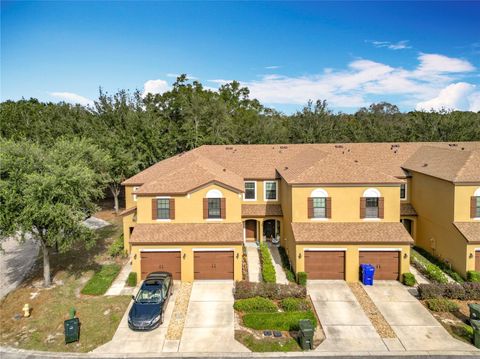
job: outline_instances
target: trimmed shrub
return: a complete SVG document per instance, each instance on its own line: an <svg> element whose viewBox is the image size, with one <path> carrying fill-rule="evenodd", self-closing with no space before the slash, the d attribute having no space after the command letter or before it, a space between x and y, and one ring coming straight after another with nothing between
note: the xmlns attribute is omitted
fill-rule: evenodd
<svg viewBox="0 0 480 359"><path fill-rule="evenodd" d="M310 311L305 312L292 312L270 313L248 313L243 316L243 322L246 327L257 330L268 330L291 331L299 330L299 321L302 319L310 319L315 327L317 325L316 316Z"/></svg>
<svg viewBox="0 0 480 359"><path fill-rule="evenodd" d="M257 283L245 281L241 281L235 283L234 297L236 300L256 297L258 296L275 300L281 300L289 297L300 298L305 298L307 293L305 287L295 284L290 284L262 283L264 282Z"/></svg>
<svg viewBox="0 0 480 359"><path fill-rule="evenodd" d="M415 267L421 272L425 275L431 280L438 283L447 283L448 281L446 276L440 268L433 264L428 260L424 257L412 249L411 252L411 258Z"/></svg>
<svg viewBox="0 0 480 359"><path fill-rule="evenodd" d="M109 288L114 280L117 276L121 269L121 266L117 264L106 264L101 267L100 271L96 272L92 277L86 284L81 291L82 294L89 295L103 295Z"/></svg>
<svg viewBox="0 0 480 359"><path fill-rule="evenodd" d="M135 287L137 284L137 273L135 272L130 272L128 276L126 281L126 285L130 287Z"/></svg>
<svg viewBox="0 0 480 359"><path fill-rule="evenodd" d="M254 298L243 299L237 300L234 304L234 308L235 310L247 313L262 312L277 312L278 309L274 302L266 298L260 297L252 297Z"/></svg>
<svg viewBox="0 0 480 359"><path fill-rule="evenodd" d="M295 282L295 275L291 268L291 266L290 261L286 252L285 248L281 247L278 247L279 253L281 258L282 266L288 281L291 282Z"/></svg>
<svg viewBox="0 0 480 359"><path fill-rule="evenodd" d="M417 283L415 276L411 273L404 273L402 277L402 281L404 285L412 287L413 286Z"/></svg>
<svg viewBox="0 0 480 359"><path fill-rule="evenodd" d="M297 275L297 281L299 285L306 286L307 282L307 273L305 272L298 272Z"/></svg>
<svg viewBox="0 0 480 359"><path fill-rule="evenodd" d="M112 257L113 258L124 254L124 240L123 233L122 235L115 239L113 243L109 246L108 252L111 258Z"/></svg>
<svg viewBox="0 0 480 359"><path fill-rule="evenodd" d="M310 307L307 301L307 300L299 298L286 298L281 301L280 305L282 309L286 312L306 311L310 309Z"/></svg>
<svg viewBox="0 0 480 359"><path fill-rule="evenodd" d="M470 282L480 282L480 272L478 271L468 271L467 274L467 281Z"/></svg>
<svg viewBox="0 0 480 359"><path fill-rule="evenodd" d="M433 298L435 299L430 299L426 300L426 304L429 309L436 312L453 312L458 311L459 307L456 303L448 299L442 298Z"/></svg>
<svg viewBox="0 0 480 359"><path fill-rule="evenodd" d="M443 284L434 283L430 284L420 284L418 287L418 291L420 299L445 298L451 299L466 300L480 300L480 283L466 282L462 284L455 283Z"/></svg>
<svg viewBox="0 0 480 359"><path fill-rule="evenodd" d="M450 265L439 258L431 254L427 251L422 248L418 247L415 247L415 250L425 258L442 270L444 272L449 275L452 279L459 283L463 283L464 279L460 276L460 274L453 270Z"/></svg>
<svg viewBox="0 0 480 359"><path fill-rule="evenodd" d="M262 271L262 277L264 282L271 283L276 283L276 275L275 270L270 253L267 244L261 242L260 247L260 255Z"/></svg>

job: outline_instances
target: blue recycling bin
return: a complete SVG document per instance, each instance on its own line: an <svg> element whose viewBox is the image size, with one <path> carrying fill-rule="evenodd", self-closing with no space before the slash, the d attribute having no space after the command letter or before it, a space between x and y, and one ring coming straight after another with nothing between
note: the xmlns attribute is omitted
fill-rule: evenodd
<svg viewBox="0 0 480 359"><path fill-rule="evenodd" d="M375 270L374 266L370 264L362 264L360 265L361 269L361 273L362 283L365 285L373 285L373 282Z"/></svg>

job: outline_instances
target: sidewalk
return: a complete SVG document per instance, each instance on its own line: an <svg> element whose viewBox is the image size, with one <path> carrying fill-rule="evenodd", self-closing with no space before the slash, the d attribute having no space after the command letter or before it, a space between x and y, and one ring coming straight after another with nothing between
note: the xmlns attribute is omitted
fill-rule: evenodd
<svg viewBox="0 0 480 359"><path fill-rule="evenodd" d="M246 243L247 256L248 272L248 280L251 282L261 282L261 267L259 255L258 250L258 246L253 242L251 243Z"/></svg>
<svg viewBox="0 0 480 359"><path fill-rule="evenodd" d="M276 282L280 284L289 284L289 282L287 278L283 269L280 254L278 248L274 245L269 242L267 244L271 254L276 274Z"/></svg>
<svg viewBox="0 0 480 359"><path fill-rule="evenodd" d="M134 287L126 287L126 281L130 272L132 271L132 267L130 261L125 264L116 278L110 287L104 295L106 296L121 295L129 295L133 294Z"/></svg>

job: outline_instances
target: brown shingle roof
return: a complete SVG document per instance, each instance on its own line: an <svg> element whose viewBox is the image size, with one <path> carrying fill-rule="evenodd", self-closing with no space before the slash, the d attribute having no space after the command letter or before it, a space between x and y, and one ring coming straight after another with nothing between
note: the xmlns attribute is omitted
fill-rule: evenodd
<svg viewBox="0 0 480 359"><path fill-rule="evenodd" d="M131 207L127 209L126 209L119 213L119 216L124 216L132 213L136 211L137 207L138 206L134 206L132 207Z"/></svg>
<svg viewBox="0 0 480 359"><path fill-rule="evenodd" d="M307 222L303 223L295 222L291 224L296 243L326 244L341 243L357 243L398 244L402 243L406 244L413 243L413 240L400 222L373 222L343 223L339 222L323 223L313 223Z"/></svg>
<svg viewBox="0 0 480 359"><path fill-rule="evenodd" d="M480 150L464 151L445 148L440 148L429 146L423 146L414 153L403 165L403 168L453 182L480 182Z"/></svg>
<svg viewBox="0 0 480 359"><path fill-rule="evenodd" d="M242 204L242 217L253 217L276 216L283 216L281 205L279 204Z"/></svg>
<svg viewBox="0 0 480 359"><path fill-rule="evenodd" d="M243 227L242 223L161 223L157 224L137 224L134 229L132 235L128 241L132 244L241 244L243 241Z"/></svg>
<svg viewBox="0 0 480 359"><path fill-rule="evenodd" d="M454 222L455 226L469 243L480 243L480 222Z"/></svg>
<svg viewBox="0 0 480 359"><path fill-rule="evenodd" d="M417 216L417 214L412 204L408 203L401 203L400 210L400 215L403 216Z"/></svg>
<svg viewBox="0 0 480 359"><path fill-rule="evenodd" d="M287 183L292 184L341 184L364 183L403 183L403 180L394 177L383 173L376 170L345 158L340 155L336 155L313 148L307 148L296 156L285 163L283 167L277 168L277 170Z"/></svg>

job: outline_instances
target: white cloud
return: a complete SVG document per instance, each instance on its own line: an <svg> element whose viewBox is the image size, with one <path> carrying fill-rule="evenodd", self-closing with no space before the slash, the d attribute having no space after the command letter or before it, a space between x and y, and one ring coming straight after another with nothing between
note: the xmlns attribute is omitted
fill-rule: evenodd
<svg viewBox="0 0 480 359"><path fill-rule="evenodd" d="M50 96L63 101L74 104L79 104L85 106L92 106L94 103L94 101L90 99L80 95L74 93L68 92L53 92L49 93Z"/></svg>
<svg viewBox="0 0 480 359"><path fill-rule="evenodd" d="M470 95L473 91L470 84L463 82L458 86L449 89L448 86L459 83L458 78L476 69L467 61L435 54L419 54L417 67L410 70L366 59L353 60L345 69L325 69L319 74L296 76L288 76L277 74L262 75L260 79L241 82L243 86L249 87L251 96L267 104L305 104L308 100L325 99L334 107L355 109L369 104L374 101L388 100L388 96L395 97L397 102L401 103L410 108L429 106L436 108L441 105L466 110L478 105L479 99L474 96L472 100L464 101L459 93ZM210 80L210 82L220 85L231 81L222 79Z"/></svg>
<svg viewBox="0 0 480 359"><path fill-rule="evenodd" d="M166 81L159 79L155 80L149 80L144 83L144 87L143 96L145 96L149 93L154 94L161 94L164 92L168 91L169 87L168 83Z"/></svg>
<svg viewBox="0 0 480 359"><path fill-rule="evenodd" d="M409 40L402 40L395 43L393 43L389 41L366 41L372 43L375 47L380 48L387 48L393 50L399 50L411 48L412 47L408 45Z"/></svg>
<svg viewBox="0 0 480 359"><path fill-rule="evenodd" d="M463 82L458 82L460 83L451 84L441 90L440 91L437 96L427 101L421 102L417 104L416 109L419 110L429 111L433 110L437 111L442 109L449 110L471 109L467 96L471 94L475 88L474 85ZM474 107L479 104L472 103ZM474 103L475 99L473 99Z"/></svg>
<svg viewBox="0 0 480 359"><path fill-rule="evenodd" d="M265 69L273 70L274 69L278 69L282 66L275 65L271 65L273 66L266 66Z"/></svg>
<svg viewBox="0 0 480 359"><path fill-rule="evenodd" d="M468 97L469 107L468 109L469 111L480 112L480 92L474 92Z"/></svg>
<svg viewBox="0 0 480 359"><path fill-rule="evenodd" d="M212 80L208 80L206 81L219 85L223 85L231 82L234 80L218 79L210 79Z"/></svg>

